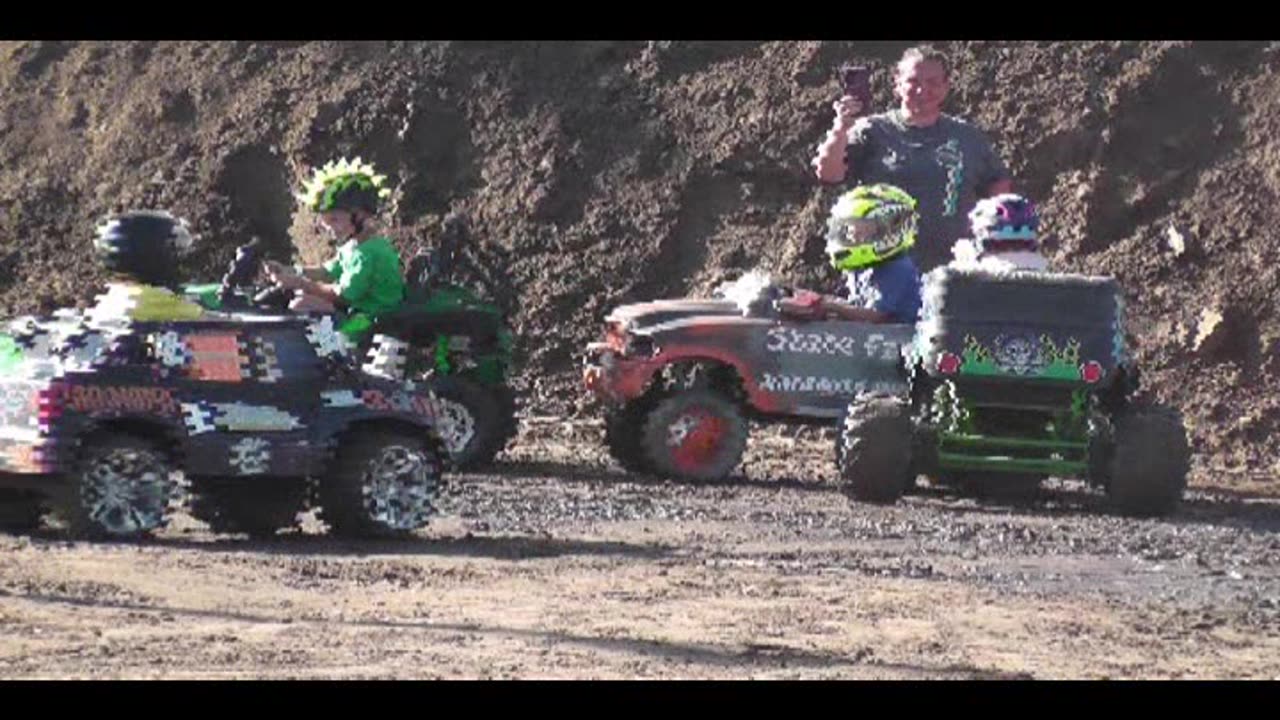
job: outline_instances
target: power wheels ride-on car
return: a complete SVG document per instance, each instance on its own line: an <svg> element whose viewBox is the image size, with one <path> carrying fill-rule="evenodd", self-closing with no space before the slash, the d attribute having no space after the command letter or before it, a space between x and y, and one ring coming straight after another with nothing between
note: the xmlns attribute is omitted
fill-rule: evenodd
<svg viewBox="0 0 1280 720"><path fill-rule="evenodd" d="M1176 410L1137 401L1138 373L1127 351L1121 290L1112 278L1040 273L994 273L942 269L925 277L922 314L903 372L908 386L901 392L862 393L848 405L838 442L841 474L853 499L892 503L919 473L941 481L978 486L993 482L1036 484L1045 476L1082 477L1103 489L1122 512L1140 515L1165 514L1176 508L1185 486L1190 454L1184 426Z"/></svg>
<svg viewBox="0 0 1280 720"><path fill-rule="evenodd" d="M445 455L433 426L436 411L430 394L360 371L329 317L246 315L210 312L191 320L144 321L97 311L114 303L127 309L146 287L118 285L91 312L59 311L52 317L12 320L0 335L0 514L7 529L33 530L48 505L64 517L74 535L123 539L145 535L164 526L183 497L191 497L190 512L217 530L265 535L294 524L298 512L315 503L336 535L398 534L423 527L435 513ZM177 471L189 482L189 496L174 477Z"/></svg>
<svg viewBox="0 0 1280 720"><path fill-rule="evenodd" d="M437 428L455 468L464 469L488 465L516 434L516 398L507 383L512 367L513 337L498 306L484 300L454 277L461 266L493 288L492 278L463 253L469 236L461 217L447 218L439 249L414 256L406 269L407 298L400 310L380 316L357 355L365 359L374 341L384 344L378 361L387 373L428 386L439 398L441 415ZM261 290L252 287L261 260L257 244L251 243L240 248L221 284L193 285L185 288L186 295L206 307L264 308L278 312L287 306L291 293L272 288Z"/></svg>
<svg viewBox="0 0 1280 720"><path fill-rule="evenodd" d="M612 456L628 471L652 472L685 479L708 480L724 478L738 466L745 449L749 421L831 425L853 396L862 391L899 392L907 387L899 372L901 347L912 339L912 326L833 320L806 320L780 315L773 302L789 292L763 278L745 277L724 290L720 299L661 300L618 307L605 318L605 340L588 345L584 373L585 385L606 403L605 441Z"/></svg>

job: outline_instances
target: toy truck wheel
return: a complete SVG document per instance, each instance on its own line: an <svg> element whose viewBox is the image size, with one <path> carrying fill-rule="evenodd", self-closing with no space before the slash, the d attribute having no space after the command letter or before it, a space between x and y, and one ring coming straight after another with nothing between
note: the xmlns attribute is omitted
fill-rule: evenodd
<svg viewBox="0 0 1280 720"><path fill-rule="evenodd" d="M507 422L498 398L487 388L475 382L454 376L446 376L432 381L430 387L437 397L441 416L437 430L452 464L459 469L471 469L489 464L504 445Z"/></svg>
<svg viewBox="0 0 1280 720"><path fill-rule="evenodd" d="M840 472L846 493L854 500L878 503L893 503L907 490L913 479L912 462L912 424L906 402L892 396L872 394L858 396L847 407L840 425L842 434L836 440L844 446L838 455Z"/></svg>
<svg viewBox="0 0 1280 720"><path fill-rule="evenodd" d="M688 480L710 481L724 478L738 466L745 450L748 428L747 423L736 405L712 390L700 389L676 394L659 400L645 419L641 436L644 463L657 473Z"/></svg>
<svg viewBox="0 0 1280 720"><path fill-rule="evenodd" d="M644 397L619 406L610 408L605 415L605 424L604 439L610 455L626 471L636 473L652 473L652 467L647 463L642 441L645 421L654 404L649 398Z"/></svg>
<svg viewBox="0 0 1280 720"><path fill-rule="evenodd" d="M120 539L142 537L165 526L170 519L172 502L178 493L171 462L163 449L148 440L125 434L107 434L88 438L82 446L80 457L68 488L59 504L72 534L81 537Z"/></svg>
<svg viewBox="0 0 1280 720"><path fill-rule="evenodd" d="M208 524L215 533L243 533L252 538L272 537L278 530L292 527L296 524L298 513L305 507L306 487L301 481L274 479L257 479L250 481L239 479L201 478L193 481L194 496L191 506L191 515Z"/></svg>
<svg viewBox="0 0 1280 720"><path fill-rule="evenodd" d="M1107 472L1107 493L1112 502L1122 513L1139 516L1152 516L1170 514L1179 504L1185 487L1190 461L1190 452L1183 423L1175 410L1161 406L1129 407L1114 419L1113 447Z"/></svg>
<svg viewBox="0 0 1280 720"><path fill-rule="evenodd" d="M519 403L514 392L511 388L503 385L491 389L499 409L499 417L500 429L495 452L500 452L508 446L518 435L519 426L517 418Z"/></svg>
<svg viewBox="0 0 1280 720"><path fill-rule="evenodd" d="M435 502L440 494L443 452L434 438L415 437L404 432L368 431L344 439L330 470L320 482L321 516L336 534L354 536L382 536L402 534L424 527L437 512Z"/></svg>
<svg viewBox="0 0 1280 720"><path fill-rule="evenodd" d="M14 489L0 489L0 531L28 531L38 529L45 511L42 495L33 491Z"/></svg>

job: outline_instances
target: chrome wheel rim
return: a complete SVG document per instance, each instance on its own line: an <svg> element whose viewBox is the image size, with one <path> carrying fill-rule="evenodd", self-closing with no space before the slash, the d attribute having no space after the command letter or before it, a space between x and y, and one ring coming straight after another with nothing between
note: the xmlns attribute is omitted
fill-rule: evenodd
<svg viewBox="0 0 1280 720"><path fill-rule="evenodd" d="M447 452L452 456L456 456L461 453L476 434L476 424L474 416L465 405L439 397L438 432Z"/></svg>
<svg viewBox="0 0 1280 720"><path fill-rule="evenodd" d="M116 448L98 457L81 477L80 499L87 518L97 527L111 536L129 536L157 529L165 524L167 511L176 487L167 466L156 453L132 448Z"/></svg>
<svg viewBox="0 0 1280 720"><path fill-rule="evenodd" d="M424 526L435 513L434 501L439 491L439 469L435 459L421 449L396 445L383 448L369 463L362 479L362 491L365 509L369 519L381 526L397 531L413 530Z"/></svg>

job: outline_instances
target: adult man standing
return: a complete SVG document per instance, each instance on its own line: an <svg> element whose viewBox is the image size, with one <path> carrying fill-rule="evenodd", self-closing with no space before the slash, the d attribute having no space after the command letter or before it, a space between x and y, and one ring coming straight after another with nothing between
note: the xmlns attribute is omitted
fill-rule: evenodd
<svg viewBox="0 0 1280 720"><path fill-rule="evenodd" d="M941 112L949 89L948 66L944 55L927 47L908 48L896 67L895 90L900 107L884 113L858 118L863 109L859 100L847 95L835 103L836 119L813 162L818 178L825 183L841 183L850 175L860 184L883 183L897 186L918 199L920 222L914 255L922 273L950 261L953 242L967 234L967 214L980 198L1011 191L1012 183L1007 169L982 131L965 121Z"/></svg>

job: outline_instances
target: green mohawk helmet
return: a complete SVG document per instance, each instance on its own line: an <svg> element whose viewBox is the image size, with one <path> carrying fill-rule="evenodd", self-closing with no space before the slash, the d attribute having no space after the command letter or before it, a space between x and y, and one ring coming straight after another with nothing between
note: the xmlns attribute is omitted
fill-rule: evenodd
<svg viewBox="0 0 1280 720"><path fill-rule="evenodd" d="M829 218L826 251L834 268L839 270L850 271L871 266L906 253L915 244L918 216L916 211L917 202L912 196L895 186L887 184L876 184L856 187L838 199Z"/></svg>
<svg viewBox="0 0 1280 720"><path fill-rule="evenodd" d="M377 212L380 200L390 195L390 190L383 187L387 176L377 174L373 166L358 157L350 161L344 158L330 162L315 170L311 178L303 183L302 191L295 196L311 210L318 212L361 209L373 213Z"/></svg>

